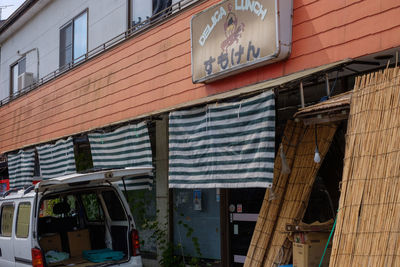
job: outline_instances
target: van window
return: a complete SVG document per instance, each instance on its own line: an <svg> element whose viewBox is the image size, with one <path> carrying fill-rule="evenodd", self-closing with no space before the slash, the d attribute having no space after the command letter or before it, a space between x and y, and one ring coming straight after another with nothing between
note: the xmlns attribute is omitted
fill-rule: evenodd
<svg viewBox="0 0 400 267"><path fill-rule="evenodd" d="M12 234L13 217L14 213L14 206L11 204L4 204L1 210L1 235L3 236L10 237Z"/></svg>
<svg viewBox="0 0 400 267"><path fill-rule="evenodd" d="M43 201L40 208L40 217L48 217L46 216L58 218L71 217L78 215L77 214L77 203L76 198L74 195L70 195L62 196L56 195L58 196L51 196L50 198L43 200Z"/></svg>
<svg viewBox="0 0 400 267"><path fill-rule="evenodd" d="M19 204L18 209L17 217L16 230L16 237L21 238L27 238L29 234L30 215L31 205L28 201L27 203L23 203Z"/></svg>
<svg viewBox="0 0 400 267"><path fill-rule="evenodd" d="M105 203L107 207L107 210L109 214L111 219L114 221L122 221L126 220L126 217L125 212L119 198L114 192L115 191L105 191L101 193L103 194L102 195Z"/></svg>
<svg viewBox="0 0 400 267"><path fill-rule="evenodd" d="M81 197L82 201L88 221L99 221L103 220L103 212L97 196L95 193L89 193L85 194L82 194Z"/></svg>

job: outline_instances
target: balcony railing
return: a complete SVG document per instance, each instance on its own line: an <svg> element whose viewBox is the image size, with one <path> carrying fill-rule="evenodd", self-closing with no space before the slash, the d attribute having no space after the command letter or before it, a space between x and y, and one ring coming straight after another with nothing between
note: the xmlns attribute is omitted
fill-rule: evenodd
<svg viewBox="0 0 400 267"><path fill-rule="evenodd" d="M190 6L195 3L200 2L205 0L182 0L164 9L145 20L132 26L131 28L89 51L80 57L73 60L72 62L60 67L36 81L32 84L24 88L4 99L0 100L0 107L32 91L46 83L71 70L92 58L129 39L147 30L173 16L183 9Z"/></svg>

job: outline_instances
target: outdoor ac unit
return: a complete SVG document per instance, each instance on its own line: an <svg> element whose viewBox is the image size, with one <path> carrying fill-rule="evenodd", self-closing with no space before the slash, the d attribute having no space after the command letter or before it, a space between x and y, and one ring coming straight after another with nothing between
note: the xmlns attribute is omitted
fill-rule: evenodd
<svg viewBox="0 0 400 267"><path fill-rule="evenodd" d="M20 91L29 86L33 84L34 82L33 73L28 72L24 72L18 76L18 90Z"/></svg>

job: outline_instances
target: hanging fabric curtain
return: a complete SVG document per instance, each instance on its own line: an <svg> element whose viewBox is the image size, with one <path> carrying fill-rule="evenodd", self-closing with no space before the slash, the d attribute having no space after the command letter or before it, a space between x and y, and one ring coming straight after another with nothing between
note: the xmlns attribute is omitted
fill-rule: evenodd
<svg viewBox="0 0 400 267"><path fill-rule="evenodd" d="M275 131L275 102L273 93L271 90L256 96L236 102L218 103L198 108L170 113L169 120L169 188L223 188L270 187L272 183L275 151L274 147Z"/></svg>
<svg viewBox="0 0 400 267"><path fill-rule="evenodd" d="M18 188L26 186L32 185L33 178L34 174L35 159L35 155L34 151L26 151L20 150L19 152L12 154L7 155L10 189L14 188Z"/></svg>
<svg viewBox="0 0 400 267"><path fill-rule="evenodd" d="M74 151L73 141L70 136L67 140L60 140L53 144L49 144L37 147L37 151L38 151L41 176L43 180L76 172L75 160Z"/></svg>
<svg viewBox="0 0 400 267"><path fill-rule="evenodd" d="M127 125L119 128L114 131L106 133L92 133L88 135L91 148L93 162L93 166L100 169L107 168L143 167L152 167L152 154L149 135L147 126L145 122L141 122L135 125ZM153 182L153 176L143 176L127 180L125 182L127 190L146 189L150 189ZM123 183L121 182L118 184L123 187Z"/></svg>

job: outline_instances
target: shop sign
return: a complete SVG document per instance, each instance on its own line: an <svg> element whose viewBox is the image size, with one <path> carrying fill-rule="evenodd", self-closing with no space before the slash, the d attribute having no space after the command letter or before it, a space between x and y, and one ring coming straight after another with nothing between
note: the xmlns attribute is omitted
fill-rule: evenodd
<svg viewBox="0 0 400 267"><path fill-rule="evenodd" d="M286 58L290 55L292 29L292 0L226 0L194 16L191 21L192 68L192 78L194 83L207 82L223 78L230 75L263 65L269 64Z"/></svg>

